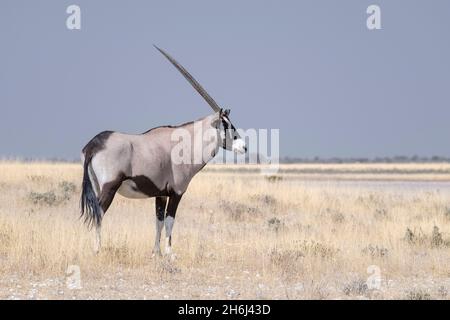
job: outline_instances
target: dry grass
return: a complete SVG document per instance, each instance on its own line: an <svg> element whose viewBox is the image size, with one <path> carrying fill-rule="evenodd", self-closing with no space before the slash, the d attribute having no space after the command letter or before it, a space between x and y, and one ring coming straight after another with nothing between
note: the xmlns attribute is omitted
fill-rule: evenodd
<svg viewBox="0 0 450 320"><path fill-rule="evenodd" d="M117 196L104 221L102 252L96 257L92 249L94 235L78 219L81 166L76 164L45 164L0 163L0 298L187 298L308 299L357 298L446 299L450 283L450 194L449 185L435 185L427 181L449 181L450 164L404 165L317 165L307 180L301 169L309 165L283 166L278 178L268 179L248 167L228 171L222 166L207 166L208 170L195 177L178 210L173 241L176 260L150 258L154 234L154 200L130 200ZM82 289L70 289L67 285L67 269L72 264L80 267ZM394 184L358 183L368 175L379 180L377 169L398 182ZM366 284L371 275L366 269L373 265L380 269L381 285L378 290ZM411 187L398 181L424 181ZM341 181L340 175L351 176L355 182ZM391 173L385 170L395 168Z"/></svg>

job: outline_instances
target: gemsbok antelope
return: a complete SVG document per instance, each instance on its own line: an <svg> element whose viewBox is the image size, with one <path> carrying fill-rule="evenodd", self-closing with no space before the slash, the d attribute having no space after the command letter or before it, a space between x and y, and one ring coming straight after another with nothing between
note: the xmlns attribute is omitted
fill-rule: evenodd
<svg viewBox="0 0 450 320"><path fill-rule="evenodd" d="M101 225L103 217L112 203L116 192L128 198L148 198L155 197L156 219L156 235L153 254L161 255L160 244L161 231L165 225L165 254L171 254L172 233L177 207L191 180L217 153L220 147L240 153L245 153L247 149L245 143L229 119L230 111L221 109L218 105L202 87L182 66L163 50L155 46L180 72L213 109L214 113L195 121L176 126L159 126L141 134L127 134L110 131L104 131L95 136L82 150L82 160L84 167L81 201L81 215L89 227L95 226L96 231L95 252L99 252L101 245ZM200 139L200 151L191 152L192 145L198 145ZM212 132L205 143L204 132ZM185 137L184 141L179 140L180 136ZM178 158L183 153L183 160Z"/></svg>

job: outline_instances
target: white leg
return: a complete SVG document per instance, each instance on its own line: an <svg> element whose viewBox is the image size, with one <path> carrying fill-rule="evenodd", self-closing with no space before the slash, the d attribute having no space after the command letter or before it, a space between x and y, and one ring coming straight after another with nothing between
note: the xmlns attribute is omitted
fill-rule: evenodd
<svg viewBox="0 0 450 320"><path fill-rule="evenodd" d="M176 213L178 205L182 195L174 195L169 198L169 200L167 208L167 212L165 220L164 219L166 234L166 241L165 251L166 255L170 255L171 259L174 259L175 257L172 253L172 249L171 247L172 243L171 239L172 240L171 236Z"/></svg>
<svg viewBox="0 0 450 320"><path fill-rule="evenodd" d="M160 244L161 232L164 225L164 221L163 220L159 220L157 216L155 221L156 225L156 234L154 247L153 252L153 256L157 255L159 256L161 255Z"/></svg>
<svg viewBox="0 0 450 320"><path fill-rule="evenodd" d="M94 250L95 254L98 254L101 248L101 226L96 226L95 228L96 233L96 237L95 241Z"/></svg>
<svg viewBox="0 0 450 320"><path fill-rule="evenodd" d="M174 222L174 218L171 216L167 216L165 219L164 223L165 223L166 236L165 245L165 251L166 255L170 255L172 253L171 244L171 235L173 227Z"/></svg>

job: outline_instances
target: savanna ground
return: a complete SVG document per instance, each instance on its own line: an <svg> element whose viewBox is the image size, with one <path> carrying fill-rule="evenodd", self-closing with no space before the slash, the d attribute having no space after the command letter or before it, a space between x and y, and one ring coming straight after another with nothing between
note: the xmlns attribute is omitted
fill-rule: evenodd
<svg viewBox="0 0 450 320"><path fill-rule="evenodd" d="M106 215L103 226L103 248L99 255L93 253L94 231L88 231L79 219L79 199L81 175L81 164L24 163L4 162L0 164L0 299L11 299L299 299L448 299L450 287L450 164L348 164L326 165L313 164L283 165L279 173L270 177L260 174L258 166L234 166L208 165L192 182L179 207L173 234L174 259L151 257L155 231L154 200L129 200L118 195Z"/></svg>

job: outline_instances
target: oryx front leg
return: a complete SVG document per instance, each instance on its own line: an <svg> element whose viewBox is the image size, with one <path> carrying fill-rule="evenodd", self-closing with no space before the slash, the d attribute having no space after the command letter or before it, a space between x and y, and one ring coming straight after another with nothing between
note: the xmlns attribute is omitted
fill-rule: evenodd
<svg viewBox="0 0 450 320"><path fill-rule="evenodd" d="M167 201L167 197L156 197L155 203L156 217L155 223L156 225L156 231L155 242L153 252L152 251L154 257L156 255L160 256L161 255L160 244L161 232L164 225L164 219L166 208Z"/></svg>
<svg viewBox="0 0 450 320"><path fill-rule="evenodd" d="M181 199L181 195L172 195L169 199L166 216L164 221L165 227L165 233L166 237L165 244L165 254L167 255L171 255L172 251L171 244L172 246L172 232L176 213L179 202Z"/></svg>

